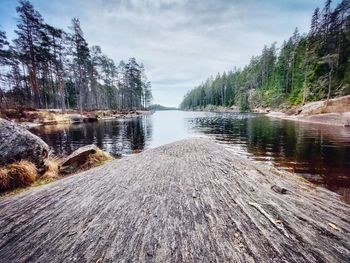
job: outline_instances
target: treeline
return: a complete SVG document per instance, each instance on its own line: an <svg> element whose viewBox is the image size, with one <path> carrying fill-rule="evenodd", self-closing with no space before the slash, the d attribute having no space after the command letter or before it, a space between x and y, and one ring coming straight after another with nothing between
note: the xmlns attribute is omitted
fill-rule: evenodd
<svg viewBox="0 0 350 263"><path fill-rule="evenodd" d="M158 111L174 110L178 110L178 108L174 107L169 107L158 104L153 104L148 107L149 110Z"/></svg>
<svg viewBox="0 0 350 263"><path fill-rule="evenodd" d="M276 43L263 49L261 55L252 57L249 64L242 69L236 69L210 78L187 94L180 106L183 109L195 109L202 108L207 105L238 106L243 112L256 107L279 107L303 104L307 102L338 96L350 94L350 0L344 0L333 9L331 7L331 0L327 0L322 10L316 8L312 17L310 32L302 35L296 29L293 35L277 50Z"/></svg>
<svg viewBox="0 0 350 263"><path fill-rule="evenodd" d="M11 43L7 40L6 33L0 30L0 106L7 108L14 107L55 108L60 108L64 111L68 108L77 108L81 111L85 110L102 109L131 110L145 108L149 105L152 98L151 84L147 79L143 65L138 63L134 58L130 58L127 62L121 61L118 65L110 58L103 54L99 46L89 47L82 30L79 19L73 18L68 33L46 23L41 15L29 1L20 0L16 10L18 14L17 22L16 37Z"/></svg>

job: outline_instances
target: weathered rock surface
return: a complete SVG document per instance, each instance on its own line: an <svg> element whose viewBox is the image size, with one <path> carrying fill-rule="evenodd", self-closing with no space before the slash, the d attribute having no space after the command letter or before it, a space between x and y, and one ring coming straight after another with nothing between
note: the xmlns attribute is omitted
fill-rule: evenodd
<svg viewBox="0 0 350 263"><path fill-rule="evenodd" d="M350 262L350 206L340 201L339 195L322 188L318 188L288 173L283 173L239 157L221 146L206 140L194 139L173 143L107 164L99 167L14 196L0 199L0 261L5 262L190 262L327 262Z"/></svg>
<svg viewBox="0 0 350 263"><path fill-rule="evenodd" d="M76 150L68 156L64 158L60 165L60 172L63 173L69 173L73 172L79 168L79 166L86 162L86 161L90 154L93 154L97 152L98 148L97 146L93 145L88 145L81 147Z"/></svg>
<svg viewBox="0 0 350 263"><path fill-rule="evenodd" d="M299 114L304 115L312 115L326 113L335 113L350 112L350 95L347 96L339 97L338 98L330 99L327 104L327 100L313 102L305 104L305 105L299 108Z"/></svg>
<svg viewBox="0 0 350 263"><path fill-rule="evenodd" d="M50 148L44 141L21 126L9 121L0 118L0 166L8 164L17 161L22 160L26 160L30 161L36 165L38 169L44 168L45 161L48 156Z"/></svg>
<svg viewBox="0 0 350 263"><path fill-rule="evenodd" d="M313 124L321 124L334 126L349 127L350 127L350 112L336 113L330 113L311 115L292 115L290 116L284 113L278 112L272 112L266 115L273 118L278 118L282 119L308 123Z"/></svg>

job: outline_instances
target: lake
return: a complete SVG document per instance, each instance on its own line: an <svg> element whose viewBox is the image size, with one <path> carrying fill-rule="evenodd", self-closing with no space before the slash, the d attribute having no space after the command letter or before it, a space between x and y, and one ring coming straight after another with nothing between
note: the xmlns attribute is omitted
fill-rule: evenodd
<svg viewBox="0 0 350 263"><path fill-rule="evenodd" d="M309 124L270 118L260 114L248 113L218 113L171 111L160 111L148 116L101 121L94 123L88 123L65 125L42 126L30 130L39 136L51 146L55 155L62 156L67 155L79 147L89 144L95 144L115 156L128 155L178 140L191 137L208 137L226 146L234 152L254 160L263 162L281 169L287 170L302 176L312 182L337 192L341 194L346 201L350 201L350 129L348 128Z"/></svg>

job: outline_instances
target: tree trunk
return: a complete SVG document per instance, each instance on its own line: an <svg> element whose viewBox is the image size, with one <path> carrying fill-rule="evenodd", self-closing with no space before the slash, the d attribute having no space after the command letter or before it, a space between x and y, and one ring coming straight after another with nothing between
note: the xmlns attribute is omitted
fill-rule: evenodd
<svg viewBox="0 0 350 263"><path fill-rule="evenodd" d="M82 71L81 66L79 66L79 108L80 114L83 114L83 88Z"/></svg>
<svg viewBox="0 0 350 263"><path fill-rule="evenodd" d="M329 80L328 91L327 98L325 106L327 107L328 105L331 93L332 78L333 68L334 67L331 67L331 71L329 73Z"/></svg>
<svg viewBox="0 0 350 263"><path fill-rule="evenodd" d="M58 82L60 94L60 101L62 112L63 113L65 113L66 112L65 97L64 83L62 78L62 74L60 70L59 69L58 76Z"/></svg>

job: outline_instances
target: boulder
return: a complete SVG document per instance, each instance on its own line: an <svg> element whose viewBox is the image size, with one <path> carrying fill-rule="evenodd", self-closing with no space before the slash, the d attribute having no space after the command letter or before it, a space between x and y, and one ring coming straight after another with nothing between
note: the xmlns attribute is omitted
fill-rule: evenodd
<svg viewBox="0 0 350 263"><path fill-rule="evenodd" d="M35 164L39 171L43 170L45 167L45 162L48 157L50 149L48 145L41 139L27 130L23 127L19 125L14 123L0 118L0 167L17 161L23 160L27 160Z"/></svg>
<svg viewBox="0 0 350 263"><path fill-rule="evenodd" d="M79 123L83 122L83 116L79 114L70 114L70 116L71 122L75 123Z"/></svg>
<svg viewBox="0 0 350 263"><path fill-rule="evenodd" d="M83 164L85 163L89 156L89 155L93 154L97 152L99 148L97 146L93 145L87 145L78 149L73 152L68 156L64 158L60 165L60 172L65 174L74 172L75 171Z"/></svg>

